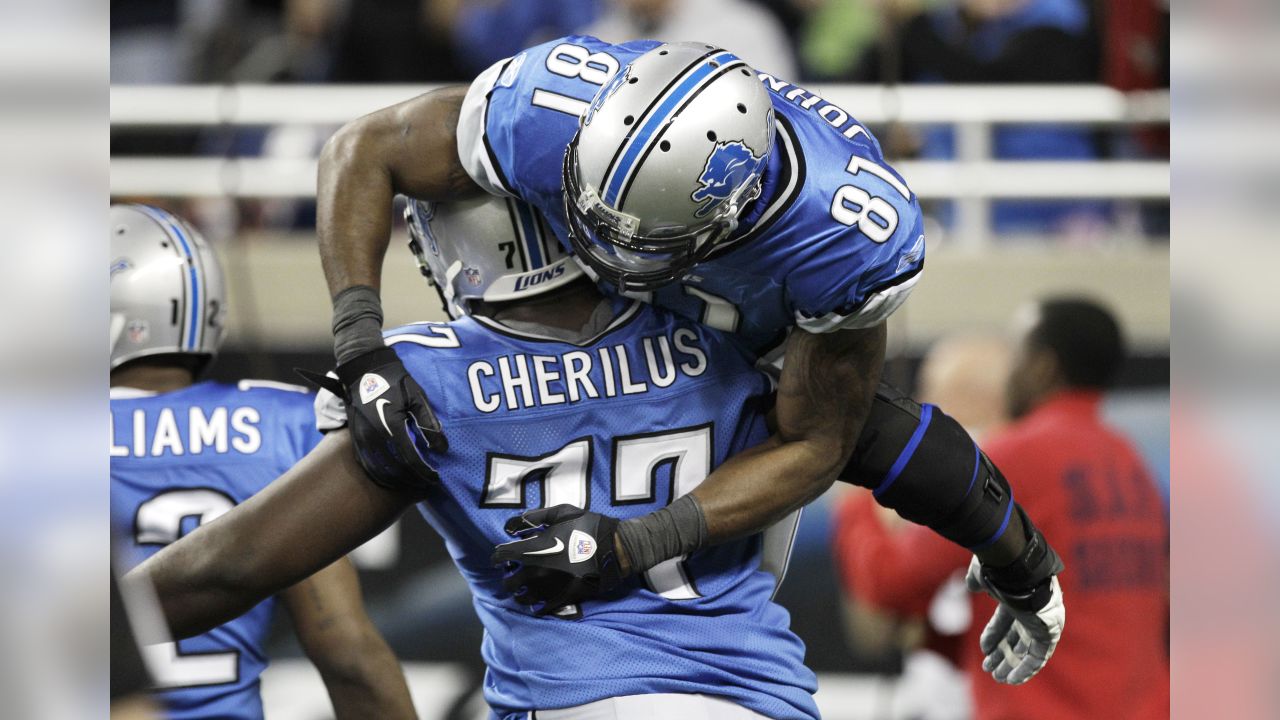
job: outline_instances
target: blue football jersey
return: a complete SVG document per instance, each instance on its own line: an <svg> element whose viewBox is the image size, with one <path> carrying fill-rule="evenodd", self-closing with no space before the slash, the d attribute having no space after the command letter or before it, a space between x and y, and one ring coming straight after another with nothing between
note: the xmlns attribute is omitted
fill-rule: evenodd
<svg viewBox="0 0 1280 720"><path fill-rule="evenodd" d="M180 390L158 394L115 388L111 400L111 522L121 565L131 568L205 522L212 521L266 486L310 451L322 437L315 429L311 395L303 388L279 383L242 381L237 387L205 381ZM169 688L160 693L170 718L262 718L259 678L267 663L263 649L275 601L268 599L240 617L205 634L166 645L147 648L149 665L160 688Z"/></svg>
<svg viewBox="0 0 1280 720"><path fill-rule="evenodd" d="M486 699L500 718L523 718L532 710L575 706L613 696L656 693L697 693L722 696L771 718L816 718L815 677L803 664L804 644L789 630L788 612L772 601L776 577L762 569L762 541L758 535L662 563L599 601L585 602L566 618L539 618L501 589L502 571L490 562L495 545L510 541L503 524L524 510L566 503L623 519L649 513L696 487L723 460L767 438L764 418L772 387L737 339L638 301L616 301L616 319L595 337L577 344L521 333L482 317L407 326L387 333L387 340L425 391L449 439L449 450L435 458L442 482L419 507L438 532L474 593L474 606L486 630L481 652L488 667L484 688ZM341 414L327 417L341 425Z"/></svg>
<svg viewBox="0 0 1280 720"><path fill-rule="evenodd" d="M918 201L898 173L885 164L878 141L848 111L780 78L759 73L774 103L777 139L766 168L761 197L745 210L738 232L680 282L666 286L645 299L717 328L737 333L760 355L779 345L792 326L816 332L878 324L902 303L921 271L925 252L923 220ZM472 178L490 192L517 196L537 207L568 247L567 223L562 198L562 161L581 114L615 71L660 43L644 41L613 45L588 36L571 36L539 45L491 67L471 84L458 125L459 155Z"/></svg>

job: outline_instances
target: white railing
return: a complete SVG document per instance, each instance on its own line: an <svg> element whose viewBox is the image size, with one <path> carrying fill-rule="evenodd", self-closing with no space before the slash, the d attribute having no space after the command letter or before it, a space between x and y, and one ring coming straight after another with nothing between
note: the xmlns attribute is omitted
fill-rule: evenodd
<svg viewBox="0 0 1280 720"><path fill-rule="evenodd" d="M1123 93L1107 87L1088 85L946 86L813 85L812 92L849 111L863 123L901 122L910 123L1080 123L1103 124L1126 123L1167 123L1169 118L1168 92ZM165 86L113 86L110 90L110 118L112 126L189 126L303 124L337 124L428 91L435 85L243 85Z"/></svg>
<svg viewBox="0 0 1280 720"><path fill-rule="evenodd" d="M954 162L948 161L901 161L893 164L909 181L912 189L922 198L1083 198L1144 199L1167 197L1169 190L1168 163L1158 162L1105 162L999 161ZM114 158L111 163L111 192L117 195L152 195L186 197L244 197L309 198L315 195L316 165L315 159L194 157L190 158Z"/></svg>
<svg viewBox="0 0 1280 720"><path fill-rule="evenodd" d="M1123 93L1102 86L920 86L814 85L808 90L848 110L863 123L948 124L956 127L956 159L949 161L907 161L894 163L922 198L956 198L956 236L979 244L988 234L989 201L993 198L1098 198L1139 200L1169 197L1169 163L1160 161L991 161L991 128L999 124L1058 123L1092 125L1164 124L1170 120L1168 92ZM333 126L429 90L430 86L393 85L347 86L228 85L224 86L120 86L111 88L111 124L116 128L221 127L292 125ZM111 192L117 195L206 196L308 198L315 194L315 160L306 158L134 157L111 160Z"/></svg>

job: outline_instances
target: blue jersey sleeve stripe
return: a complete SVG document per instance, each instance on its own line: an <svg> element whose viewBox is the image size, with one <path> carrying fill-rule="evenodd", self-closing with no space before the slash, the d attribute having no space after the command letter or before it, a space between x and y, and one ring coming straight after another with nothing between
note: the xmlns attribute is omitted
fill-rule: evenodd
<svg viewBox="0 0 1280 720"><path fill-rule="evenodd" d="M481 120L481 139L490 163L501 189L512 195L518 195L513 189L501 164L497 153L491 142L488 124L495 85L489 89L485 96L483 116ZM501 78L514 58L509 58L503 65L495 79Z"/></svg>
<svg viewBox="0 0 1280 720"><path fill-rule="evenodd" d="M721 52L698 62L695 66L649 117L632 139L611 177L606 179L606 191L603 198L606 203L614 205L626 182L634 172L636 161L670 117L694 96L699 85L710 76L734 61L741 62L734 54L726 52Z"/></svg>
<svg viewBox="0 0 1280 720"><path fill-rule="evenodd" d="M914 454L921 441L930 423L933 409L933 405L923 404L921 418L907 445L902 451L883 480L873 491L873 496L878 498L892 486Z"/></svg>

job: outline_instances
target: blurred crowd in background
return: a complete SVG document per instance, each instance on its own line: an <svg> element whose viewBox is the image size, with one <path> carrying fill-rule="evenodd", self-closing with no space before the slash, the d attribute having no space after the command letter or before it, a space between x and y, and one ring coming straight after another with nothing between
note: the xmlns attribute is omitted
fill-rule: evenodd
<svg viewBox="0 0 1280 720"><path fill-rule="evenodd" d="M1165 0L636 0L138 0L113 0L111 19L112 84L237 83L465 83L489 65L530 46L568 34L586 33L615 43L640 38L710 41L738 53L759 70L798 83L1102 84L1126 91L1168 88L1169 11ZM1057 235L1097 244L1116 226L1158 242L1168 239L1167 203L1143 203L1141 207L1100 200L1003 200L993 204L989 228L997 235ZM1168 129L1143 127L1109 130L1069 125L997 126L990 141L994 160L1168 159ZM328 131L265 128L112 135L112 155L315 155ZM875 127L890 159L953 159L957 152L953 127ZM308 227L312 221L308 205L262 210L257 205L240 214L240 226ZM941 228L953 224L952 203L936 202L925 209Z"/></svg>
<svg viewBox="0 0 1280 720"><path fill-rule="evenodd" d="M762 71L805 82L1101 82L1126 91L1168 86L1168 7L1157 0L697 0L361 0L115 0L111 3L112 83L311 82L370 83L458 82L469 80L490 64L535 44L577 32L616 42L637 38L675 39L696 38L733 49Z"/></svg>
<svg viewBox="0 0 1280 720"><path fill-rule="evenodd" d="M736 52L759 70L796 83L1105 85L1126 92L1169 88L1169 7L1164 0L138 0L111 2L111 84L333 83L464 84L489 65L532 45L579 32L616 42L639 38L706 41ZM859 584L850 552L858 546L888 548L905 530L842 486L809 507L800 526L788 576L778 594L827 693L842 687L828 674L877 673L902 679L878 694L876 717L951 720L973 717L974 706L961 667L984 609L973 609L953 568L945 568L909 608L896 607L867 580ZM480 681L479 630L468 590L431 529L411 517L358 558L375 621L404 660L451 665L463 674L451 717L466 717L465 702ZM957 326L926 348L911 346L885 369L889 379L948 409L979 438L993 437L1013 426L1004 397L1015 350L1005 337ZM1163 278L1170 227L1168 201L1072 200L994 200L988 228L995 238L1051 238L1069 253L1116 245L1120 237L1143 237ZM1145 466L1141 504L1128 506L1159 534L1169 515L1168 330L1133 344L1099 413L1133 440ZM282 126L112 128L111 156L315 157L334 127ZM1041 124L993 127L989 155L996 160L1168 160L1169 126ZM315 203L296 199L126 198L158 202L194 220L246 278L257 230L282 230L311 242ZM249 375L289 380L292 366L320 367L332 360L327 342L298 346L262 331L225 353L212 372L220 380ZM955 158L957 129L949 125L872 125L890 160ZM953 202L928 200L930 251L946 246ZM1061 286L1065 255L1052 255L1034 266L1030 283ZM1114 293L1129 298L1167 297L1167 286L1135 275ZM1166 586L1167 557L1144 558L1146 601ZM1006 324L1020 291L1001 287L1000 302L976 327ZM1059 493L1063 477L1012 478L1015 485L1043 483L1027 492ZM295 642L281 632L272 657L299 655ZM238 303L251 307L253 284L232 282ZM1146 618L1162 633L1168 618ZM1081 252L1087 263L1115 261ZM276 295L262 309L279 312ZM1069 677L1064 679L1097 684L1092 676ZM1097 502L1112 488L1101 480ZM1062 511L1063 526L1080 519ZM851 517L862 537L851 540Z"/></svg>

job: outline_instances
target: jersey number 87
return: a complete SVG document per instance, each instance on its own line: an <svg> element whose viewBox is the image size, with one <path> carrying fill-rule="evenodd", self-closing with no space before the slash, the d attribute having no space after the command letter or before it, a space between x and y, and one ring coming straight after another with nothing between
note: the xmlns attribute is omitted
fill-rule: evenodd
<svg viewBox="0 0 1280 720"><path fill-rule="evenodd" d="M612 441L611 507L656 503L658 471L663 466L670 466L671 487L668 502L690 492L702 482L712 470L712 424L708 424L669 431L615 437ZM481 501L483 508L525 508L526 485L531 481L541 481L542 507L566 504L588 509L593 450L591 437L584 437L573 441L553 452L539 457L522 457L492 453L488 454L486 481ZM645 573L646 582L653 591L670 600L686 600L701 597L681 558L673 558L655 566Z"/></svg>

